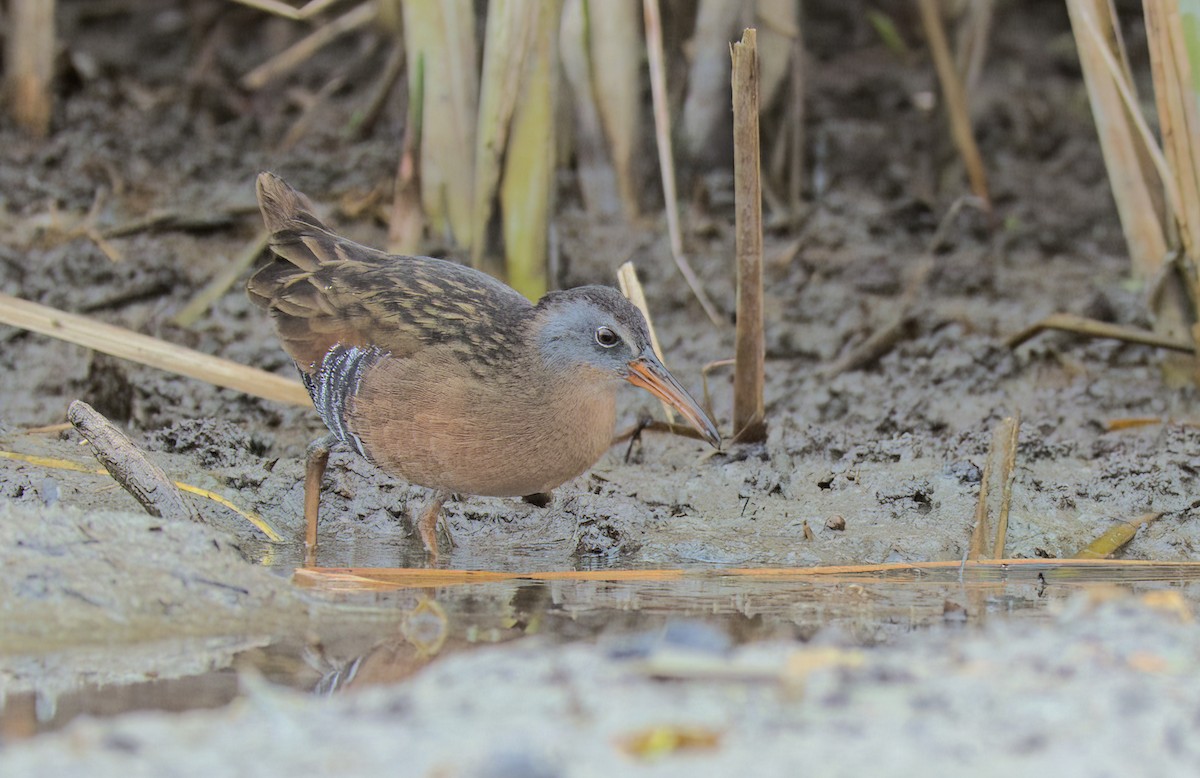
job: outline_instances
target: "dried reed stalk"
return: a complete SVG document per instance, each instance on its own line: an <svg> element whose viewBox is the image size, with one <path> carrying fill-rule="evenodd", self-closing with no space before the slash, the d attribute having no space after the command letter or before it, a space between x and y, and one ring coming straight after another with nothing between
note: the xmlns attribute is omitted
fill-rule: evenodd
<svg viewBox="0 0 1200 778"><path fill-rule="evenodd" d="M1088 337L1113 339L1125 342L1134 343L1190 354L1195 353L1195 345L1190 341L1133 327L1102 322L1071 314L1060 314L1051 315L1006 339L1006 345L1010 348L1016 348L1044 331L1055 330L1070 332Z"/></svg>
<svg viewBox="0 0 1200 778"><path fill-rule="evenodd" d="M763 327L762 232L762 199L760 177L761 168L759 130L757 35L754 28L744 30L740 43L731 45L734 147L735 224L737 288L737 311L735 349L733 425L736 442L756 442L765 438L764 393L765 348Z"/></svg>
<svg viewBox="0 0 1200 778"><path fill-rule="evenodd" d="M485 265L488 227L491 220L518 98L521 93L525 63L538 23L539 5L521 0L495 0L488 5L474 153L473 218L471 260L474 266L501 276L503 270L498 263Z"/></svg>
<svg viewBox="0 0 1200 778"><path fill-rule="evenodd" d="M117 357L266 399L301 406L310 404L307 392L299 382L202 353L126 329L0 293L0 323L43 334Z"/></svg>
<svg viewBox="0 0 1200 778"><path fill-rule="evenodd" d="M997 524L993 545L993 559L1002 556L1007 530L1009 507L1011 503L1011 484L1015 465L1016 451L1020 422L1018 413L1003 419L994 429L987 459L981 479L974 524L967 556L968 560L974 561L986 558L986 547L995 489L1000 485L1000 502L996 512Z"/></svg>
<svg viewBox="0 0 1200 778"><path fill-rule="evenodd" d="M1137 125L1144 123L1131 92L1131 83L1108 0L1067 0L1067 8L1112 190L1136 275L1143 279L1155 278L1167 254L1161 195L1164 183L1147 157L1147 137Z"/></svg>
<svg viewBox="0 0 1200 778"><path fill-rule="evenodd" d="M642 83L640 73L642 58L642 41L637 0L587 0L588 51L593 94L608 143L609 154L617 179L618 191L626 218L633 219L639 214L639 176L636 167L642 127Z"/></svg>
<svg viewBox="0 0 1200 778"><path fill-rule="evenodd" d="M422 205L429 228L437 236L448 236L463 247L473 246L473 233L475 129L478 121L479 93L479 72L474 5L470 0L408 0L402 4L404 30L410 78L417 73L423 73L423 127L419 162ZM410 95L417 93L410 86Z"/></svg>
<svg viewBox="0 0 1200 778"><path fill-rule="evenodd" d="M1055 580L1057 573L1074 582L1089 581L1171 580L1200 580L1200 562L1162 562L1141 560L1085 559L1052 560L1022 558L969 561L946 561L823 566L802 568L622 569L508 572L419 568L300 568L295 571L292 581L298 585L330 591L355 592L481 584L518 580L553 581L649 582L751 578L766 582L825 583L843 582L929 585L933 573L940 572L956 580L993 586L999 581L1019 581Z"/></svg>
<svg viewBox="0 0 1200 778"><path fill-rule="evenodd" d="M663 47L661 14L658 0L643 0L644 22L649 65L656 140L658 150L670 244L673 260L708 317L716 326L722 326L722 319L700 283L684 253L681 228L679 217L665 71L665 56Z"/></svg>
<svg viewBox="0 0 1200 778"><path fill-rule="evenodd" d="M500 190L506 277L511 286L531 299L537 299L548 290L548 238L553 210L556 156L556 104L559 73L557 50L557 39L562 7L561 0L545 0L528 4L536 10L532 43L521 78L521 100L514 113Z"/></svg>
<svg viewBox="0 0 1200 778"><path fill-rule="evenodd" d="M1165 159L1178 198L1174 214L1183 250L1192 267L1189 272L1193 305L1200 304L1200 278L1197 274L1200 263L1200 120L1197 102L1200 85L1193 81L1193 58L1200 66L1200 41L1195 38L1198 10L1193 4L1190 23L1185 23L1179 0L1164 0L1144 4L1151 63ZM1185 37L1188 29L1194 32L1190 40ZM1189 43L1198 50L1189 53Z"/></svg>
<svg viewBox="0 0 1200 778"><path fill-rule="evenodd" d="M953 139L965 166L972 191L983 202L985 210L991 210L985 169L981 155L975 141L969 111L966 94L954 64L942 22L937 0L918 0L919 10L945 101Z"/></svg>
<svg viewBox="0 0 1200 778"><path fill-rule="evenodd" d="M1005 549L1013 486L1015 479L1015 463L1021 422L1019 412L1005 420L1007 437L1003 441L1003 458L1001 463L1000 476L1002 491L997 520L997 526L992 554L992 558L1003 558Z"/></svg>
<svg viewBox="0 0 1200 778"><path fill-rule="evenodd" d="M13 118L30 135L40 138L45 137L49 131L53 105L51 86L54 71L55 45L55 14L56 0L10 0L8 28L5 47L5 69L6 89Z"/></svg>

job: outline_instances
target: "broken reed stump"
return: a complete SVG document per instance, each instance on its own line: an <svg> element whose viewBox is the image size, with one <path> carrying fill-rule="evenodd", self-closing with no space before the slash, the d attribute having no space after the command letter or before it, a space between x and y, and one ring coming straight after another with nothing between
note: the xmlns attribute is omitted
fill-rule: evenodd
<svg viewBox="0 0 1200 778"><path fill-rule="evenodd" d="M996 529L990 559L1003 558L1011 500L1017 447L1020 425L1019 412L1004 418L994 429L989 452L982 475L974 525L968 549L967 560L974 561L989 558L987 547L990 523L989 519L995 515ZM999 486L999 497L995 494Z"/></svg>
<svg viewBox="0 0 1200 778"><path fill-rule="evenodd" d="M53 106L51 87L55 54L55 0L10 0L8 29L5 42L5 88L14 120L21 128L34 137L41 138L48 134Z"/></svg>
<svg viewBox="0 0 1200 778"><path fill-rule="evenodd" d="M764 404L764 372L765 354L763 319L761 168L759 124L759 78L756 29L746 28L740 42L732 45L732 94L734 121L734 158L736 262L737 285L733 429L735 442L755 442L765 439Z"/></svg>
<svg viewBox="0 0 1200 778"><path fill-rule="evenodd" d="M111 422L85 402L77 400L71 403L68 410L68 420L88 441L97 459L120 485L136 499L151 515L168 520L195 520L197 516L174 483L158 465L154 463Z"/></svg>

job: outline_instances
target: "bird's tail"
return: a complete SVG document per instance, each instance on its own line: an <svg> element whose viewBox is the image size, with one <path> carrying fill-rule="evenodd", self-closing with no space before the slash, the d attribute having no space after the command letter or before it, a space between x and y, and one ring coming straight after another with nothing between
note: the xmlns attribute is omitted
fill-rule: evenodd
<svg viewBox="0 0 1200 778"><path fill-rule="evenodd" d="M263 171L257 178L257 196L265 224L270 233L269 246L277 258L259 269L247 282L247 293L254 304L264 309L281 306L284 291L291 285L303 280L323 266L339 260L338 245L351 243L330 231L315 214L316 209L308 198L271 173ZM379 253L356 245L355 250L364 256Z"/></svg>

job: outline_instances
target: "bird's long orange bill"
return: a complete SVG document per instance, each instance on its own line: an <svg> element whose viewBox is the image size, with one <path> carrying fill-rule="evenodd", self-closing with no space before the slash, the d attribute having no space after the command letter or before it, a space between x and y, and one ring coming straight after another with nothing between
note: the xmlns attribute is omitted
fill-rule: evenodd
<svg viewBox="0 0 1200 778"><path fill-rule="evenodd" d="M715 424L708 415L690 395L655 357L644 355L629 362L630 374L627 380L633 385L646 389L659 399L675 408L712 445L719 448L721 440Z"/></svg>

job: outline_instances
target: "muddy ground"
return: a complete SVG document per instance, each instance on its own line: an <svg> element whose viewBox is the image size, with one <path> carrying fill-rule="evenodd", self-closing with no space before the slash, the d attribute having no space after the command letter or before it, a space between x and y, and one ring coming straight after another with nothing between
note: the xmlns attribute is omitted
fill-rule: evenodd
<svg viewBox="0 0 1200 778"><path fill-rule="evenodd" d="M333 671L312 656L340 641L338 668L411 619L418 595L335 597L294 588L285 577L300 560L303 446L321 431L315 414L102 357L66 343L0 328L0 449L93 465L74 432L26 433L64 420L68 402L82 397L117 422L171 474L264 515L290 542L270 545L230 511L198 499L206 527L163 525L103 477L1 459L0 700L9 699L0 736L0 771L9 776L62 767L96 774L225 771L231 763L328 773L352 752L364 771L405 754L417 774L538 775L605 773L613 764L634 768L620 738L654 723L694 724L722 734L690 755L649 764L657 772L825 766L832 775L885 764L900 775L929 757L958 766L1038 765L1084 775L1153 753L1163 774L1192 767L1200 702L1179 683L1200 662L1200 633L1184 617L1131 597L1091 609L1089 595L1053 598L1062 613L1047 617L1033 588L977 599L951 587L915 604L847 612L844 589L819 608L779 605L795 590L679 588L664 602L642 589L540 590L532 614L557 613L550 637L453 657L399 684L326 702L260 685L259 675L309 689ZM962 559L966 551L992 428L1007 414L1022 415L1007 557L1069 557L1115 522L1160 511L1123 553L1127 558L1186 562L1197 559L1195 389L1166 389L1158 351L1051 334L1011 351L1003 338L1052 312L1067 311L1125 324L1147 325L1144 291L1134 284L1062 7L1025 2L999 11L975 115L997 214L990 220L969 207L946 217L965 188L940 108L922 97L937 91L929 63L890 52L852 10L818 3L810 15L809 143L815 182L803 212L766 235L768 442L714 452L693 441L654 434L612 450L587 474L559 488L549 508L466 495L446 506L457 547L441 558L445 567L502 570L638 567L793 566ZM340 231L381 246L386 228L341 206L390 181L405 113L399 99L363 138L347 130L385 56L372 32L350 37L263 94L243 94L234 81L298 30L229 4L162 2L63 5L64 69L53 135L35 142L0 122L0 290L291 376L294 369L238 284L190 328L171 318L254 238L253 176L270 168L313 197ZM582 212L572 176L563 174L559 206L560 284L610 283L620 262L636 260L671 370L699 395L701 365L732 355L732 328L710 325L672 266L652 180L647 179L647 217L635 226L601 223ZM423 563L409 518L429 495L388 478L348 451L333 455L323 500L321 565L391 567ZM234 668L243 657L242 695L230 708L182 717L157 713L74 725L63 735L22 736L56 719L55 701L86 685L96 697L152 679L183 678ZM608 641L708 611L706 650L728 663L747 651L773 681L653 683ZM692 260L713 298L732 310L732 215L710 175L685 214ZM457 647L529 633L520 587L425 592L444 605ZM931 256L911 325L888 354L865 367L830 376L829 368L899 312L905 289ZM821 672L807 691L779 677L807 639L857 658ZM298 115L299 90L317 91L334 72L346 79L294 146L281 144ZM142 230L96 242L86 232L132 224L160 208L212 223ZM1019 601L1042 617L962 632L944 623L979 623ZM710 382L717 421L729 431L729 374L717 370ZM656 407L646 393L624 393L622 428ZM1107 433L1108 420L1158 416L1162 423ZM1128 18L1133 61L1145 63L1139 17ZM231 670L211 704L239 695ZM1144 740L1114 729L1131 711ZM483 724L514 708L522 714L484 733ZM928 251L942 220L944 241ZM429 252L458 256L434 241Z"/></svg>

